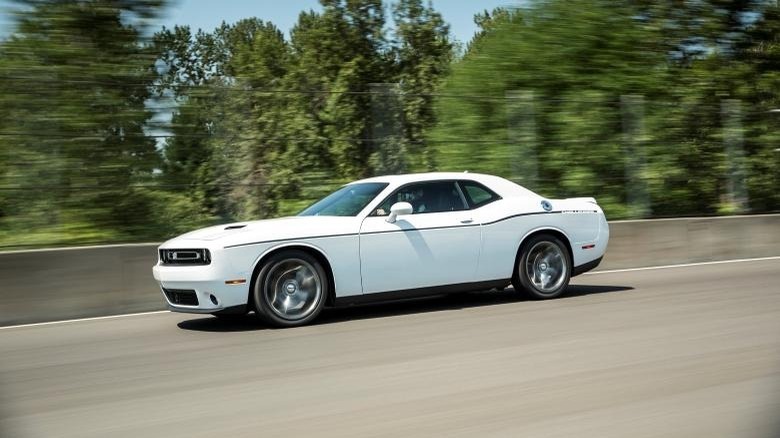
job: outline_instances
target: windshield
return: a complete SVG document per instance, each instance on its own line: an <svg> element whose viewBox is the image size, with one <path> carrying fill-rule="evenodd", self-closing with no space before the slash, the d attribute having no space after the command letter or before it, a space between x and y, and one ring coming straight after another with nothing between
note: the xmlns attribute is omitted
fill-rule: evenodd
<svg viewBox="0 0 780 438"><path fill-rule="evenodd" d="M355 216L386 187L389 183L360 183L345 186L334 192L310 206L298 214L300 216Z"/></svg>

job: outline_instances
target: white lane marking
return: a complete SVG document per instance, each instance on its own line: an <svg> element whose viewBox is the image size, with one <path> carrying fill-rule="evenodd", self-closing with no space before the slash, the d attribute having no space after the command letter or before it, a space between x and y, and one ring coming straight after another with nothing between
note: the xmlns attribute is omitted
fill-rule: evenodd
<svg viewBox="0 0 780 438"><path fill-rule="evenodd" d="M770 256L768 257L737 259L717 261L701 262L681 264L668 265L633 268L617 269L613 270L595 271L588 272L582 275L593 275L615 273L639 271L664 269L688 267L722 264L760 261L775 260L780 260L780 256Z"/></svg>
<svg viewBox="0 0 780 438"><path fill-rule="evenodd" d="M163 310L161 311L156 311L125 314L96 317L83 318L36 323L7 326L0 327L0 330L19 328L42 326L58 324L79 322L112 319L136 316L150 315L168 313L172 313L168 310Z"/></svg>
<svg viewBox="0 0 780 438"><path fill-rule="evenodd" d="M728 260L669 265L622 269L599 271L592 271L582 275L593 275L637 271L689 267L719 264L749 262L772 260L780 260L780 256L772 256L768 257ZM171 313L167 310L162 311L157 311L136 313L95 317L36 323L8 326L0 327L0 330L50 325L88 321L122 318L127 317Z"/></svg>
<svg viewBox="0 0 780 438"><path fill-rule="evenodd" d="M0 254L8 254L31 253L43 252L52 251L50 252L59 251L68 251L90 249L108 249L117 248L150 247L157 247L163 243L155 243L138 243L120 244L100 245L78 246L43 248L30 249L8 250L4 250L0 251Z"/></svg>

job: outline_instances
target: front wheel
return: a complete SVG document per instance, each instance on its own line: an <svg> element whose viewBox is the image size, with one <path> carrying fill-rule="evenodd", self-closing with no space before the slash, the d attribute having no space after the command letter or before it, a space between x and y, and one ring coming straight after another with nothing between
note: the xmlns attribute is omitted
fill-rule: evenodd
<svg viewBox="0 0 780 438"><path fill-rule="evenodd" d="M546 299L558 297L565 291L570 279L572 268L572 262L565 244L559 239L551 235L542 234L532 237L523 247L522 253L518 259L518 263L513 280L514 287L518 290L522 289L533 299Z"/></svg>
<svg viewBox="0 0 780 438"><path fill-rule="evenodd" d="M328 292L328 284L326 272L320 263L313 257L305 252L297 250L287 250L273 255L265 262L254 283L253 294L255 307L258 315L267 322L277 327L292 327L306 324L315 318L322 311Z"/></svg>

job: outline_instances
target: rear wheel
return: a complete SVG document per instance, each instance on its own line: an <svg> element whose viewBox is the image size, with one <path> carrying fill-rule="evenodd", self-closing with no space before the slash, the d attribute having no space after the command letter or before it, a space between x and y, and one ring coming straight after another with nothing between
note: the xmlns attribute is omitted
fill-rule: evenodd
<svg viewBox="0 0 780 438"><path fill-rule="evenodd" d="M572 263L566 246L561 240L554 236L546 234L540 234L531 238L523 247L523 251L519 258L513 283L517 290L525 290L530 297L536 299L546 299L558 297L565 291L570 279L572 268Z"/></svg>
<svg viewBox="0 0 780 438"><path fill-rule="evenodd" d="M305 252L297 250L287 250L273 255L265 263L258 275L253 287L253 296L257 314L268 323L281 327L290 327L303 325L316 318L322 309L329 291L326 272L320 263L313 257Z"/></svg>

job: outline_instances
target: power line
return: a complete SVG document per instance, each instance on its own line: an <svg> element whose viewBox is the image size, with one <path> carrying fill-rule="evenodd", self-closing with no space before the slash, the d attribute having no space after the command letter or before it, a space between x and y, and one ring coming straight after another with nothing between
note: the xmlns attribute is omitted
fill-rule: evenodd
<svg viewBox="0 0 780 438"><path fill-rule="evenodd" d="M297 183L242 183L238 182L220 183L178 184L164 182L152 183L141 183L118 185L111 184L89 185L73 185L49 184L20 187L7 186L0 186L0 191L30 191L34 190L59 191L99 191L103 190L112 191L120 188L135 189L175 189L198 188L273 187L291 187L309 189L317 188L324 189L323 185L330 185L334 186L344 184L343 180L324 179L309 182ZM611 175L609 176L600 176L598 181L611 182L623 182L628 178L623 175ZM566 178L555 177L537 178L539 183L560 183ZM642 179L650 181L679 181L663 176L649 176ZM599 186L595 181L594 185Z"/></svg>
<svg viewBox="0 0 780 438"><path fill-rule="evenodd" d="M398 92L374 91L342 91L322 89L289 89L248 87L239 85L226 85L206 84L200 85L178 84L167 84L151 82L138 83L117 81L72 79L65 79L56 77L12 76L0 76L4 80L27 80L37 82L37 86L45 90L45 85L50 84L55 87L59 84L80 84L118 86L116 85L147 87L170 91L176 88L182 88L194 90L190 93L184 93L182 97L198 97L197 93L239 93L250 94L254 93L267 94L302 94L306 95L317 94L334 94L388 96L402 96L425 97L481 99L492 99L504 101L513 98L500 95L453 94L449 93L412 93L406 92L402 89ZM619 103L619 100L609 101L598 99L572 99L550 98L543 100L562 101L570 101L588 103L595 102L610 103ZM48 82L40 82L43 78Z"/></svg>
<svg viewBox="0 0 780 438"><path fill-rule="evenodd" d="M8 133L0 133L0 137L27 137L39 139L88 140L111 140L113 136L119 139L126 138L157 139L180 138L195 138L219 140L224 139L232 142L241 141L254 141L260 143L289 142L316 143L342 142L369 143L400 142L406 144L422 145L427 144L480 144L513 146L516 142L506 139L469 138L447 139L425 139L415 140L407 139L401 136L394 136L375 138L325 137L301 137L281 136L264 138L255 136L242 136L226 134L152 134L148 135L140 134L110 135L103 136L97 135L65 134L24 132ZM590 144L617 143L623 143L618 137L613 141L585 139L554 139L536 138L533 143L542 144L575 144L586 143ZM617 137L621 135L621 132L614 132L613 135Z"/></svg>

